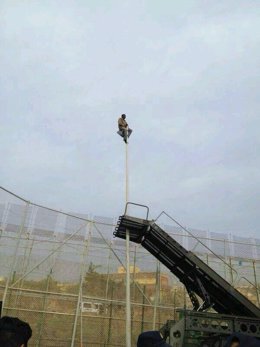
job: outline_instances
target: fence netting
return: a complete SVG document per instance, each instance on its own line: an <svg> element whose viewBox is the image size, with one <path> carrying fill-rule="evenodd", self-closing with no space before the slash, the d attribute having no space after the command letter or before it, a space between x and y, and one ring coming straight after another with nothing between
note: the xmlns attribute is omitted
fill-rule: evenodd
<svg viewBox="0 0 260 347"><path fill-rule="evenodd" d="M3 314L17 317L30 323L33 330L31 345L41 347L125 346L125 240L112 238L117 218L60 212L28 202L0 189L0 297L3 302ZM131 268L131 291L132 339L134 347L138 336L142 331L158 329L168 320L176 318L176 308L192 307L184 287L168 270L139 245L131 244L130 250ZM249 237L245 238L227 234L191 229L187 232L173 223L163 223L163 228L185 247L195 253L212 268L245 295L259 307L260 255L260 240Z"/></svg>

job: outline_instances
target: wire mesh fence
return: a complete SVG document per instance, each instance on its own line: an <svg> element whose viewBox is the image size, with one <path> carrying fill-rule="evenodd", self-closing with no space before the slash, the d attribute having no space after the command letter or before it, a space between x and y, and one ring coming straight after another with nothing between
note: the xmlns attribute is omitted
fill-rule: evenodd
<svg viewBox="0 0 260 347"><path fill-rule="evenodd" d="M33 330L31 345L40 347L105 346L125 346L125 241L112 238L116 220L111 218L56 211L28 202L2 189L0 193L0 297L3 302L3 314L17 317L29 322ZM162 265L139 245L131 244L130 250L131 268L131 286L132 342L134 347L138 336L142 331L160 328L167 320L176 318L176 308L192 306L182 284ZM260 240L198 230L189 229L186 231L176 225L163 223L163 228L186 248L192 251L224 278L231 283L259 307L260 247Z"/></svg>

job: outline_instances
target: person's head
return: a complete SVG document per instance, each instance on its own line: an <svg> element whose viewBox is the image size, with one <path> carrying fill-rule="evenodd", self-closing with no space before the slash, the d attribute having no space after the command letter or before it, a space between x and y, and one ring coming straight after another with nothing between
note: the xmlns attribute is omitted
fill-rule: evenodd
<svg viewBox="0 0 260 347"><path fill-rule="evenodd" d="M150 331L142 333L138 336L137 347L170 347L170 345L165 342L162 337L159 331Z"/></svg>
<svg viewBox="0 0 260 347"><path fill-rule="evenodd" d="M30 339L32 335L32 331L28 323L24 322L17 318L4 316L0 320L0 346L11 347L27 347L28 340Z"/></svg>
<svg viewBox="0 0 260 347"><path fill-rule="evenodd" d="M239 347L240 343L240 342L239 338L235 336L236 337L233 337L230 343L230 347Z"/></svg>
<svg viewBox="0 0 260 347"><path fill-rule="evenodd" d="M127 115L123 114L120 116L124 119L127 117L125 116Z"/></svg>

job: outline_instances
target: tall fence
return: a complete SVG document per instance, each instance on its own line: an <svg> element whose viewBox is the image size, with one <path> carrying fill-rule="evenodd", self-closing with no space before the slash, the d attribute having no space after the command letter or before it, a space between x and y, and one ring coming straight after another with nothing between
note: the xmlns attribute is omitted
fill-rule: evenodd
<svg viewBox="0 0 260 347"><path fill-rule="evenodd" d="M125 324L125 241L113 238L113 233L117 219L57 211L28 202L0 188L0 297L3 302L3 314L18 317L29 322L33 330L33 335L31 345L40 347L124 346ZM143 331L160 328L167 320L176 318L176 307L191 307L188 296L182 284L161 264L140 246L131 244L130 256L131 262L132 341L135 346L138 335ZM186 248L193 251L210 266L251 300L259 307L260 255L260 240L198 230L188 229L188 233L176 225L163 223L164 229Z"/></svg>

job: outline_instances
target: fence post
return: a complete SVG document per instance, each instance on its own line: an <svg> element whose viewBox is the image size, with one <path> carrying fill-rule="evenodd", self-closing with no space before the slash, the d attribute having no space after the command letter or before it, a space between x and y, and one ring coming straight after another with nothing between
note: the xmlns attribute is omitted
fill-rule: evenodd
<svg viewBox="0 0 260 347"><path fill-rule="evenodd" d="M153 320L153 328L151 329L155 330L156 324L157 305L158 305L159 288L159 261L157 260L156 272L156 276L155 291L155 299L154 303Z"/></svg>
<svg viewBox="0 0 260 347"><path fill-rule="evenodd" d="M226 281L226 241L224 238L224 259L225 261L223 265L224 265L224 277Z"/></svg>
<svg viewBox="0 0 260 347"><path fill-rule="evenodd" d="M136 286L134 285L135 281L136 273L136 255L137 247L135 244L134 249L134 260L133 275L132 282L133 284L132 299L135 300L135 294Z"/></svg>
<svg viewBox="0 0 260 347"><path fill-rule="evenodd" d="M109 345L111 337L111 331L112 321L113 305L113 300L114 286L114 282L112 282L111 291L111 300L109 314L109 320L108 331L107 344L105 345Z"/></svg>
<svg viewBox="0 0 260 347"><path fill-rule="evenodd" d="M11 267L10 272L10 273L7 279L5 288L2 301L2 308L1 317L3 314L3 312L5 308L5 304L9 286L11 279L12 275L13 277L14 270L16 263L18 255L18 250L20 245L21 239L22 234L24 229L25 224L28 210L29 204L29 202L27 202L25 206L24 211L23 217L19 230L19 235L17 239L15 250Z"/></svg>
<svg viewBox="0 0 260 347"><path fill-rule="evenodd" d="M259 295L258 284L257 280L256 271L255 260L252 260L254 275L254 279L255 283L256 293L257 303L258 307L260 307L259 300Z"/></svg>
<svg viewBox="0 0 260 347"><path fill-rule="evenodd" d="M174 308L174 321L176 321L176 291L177 291L175 287L174 292L173 300Z"/></svg>
<svg viewBox="0 0 260 347"><path fill-rule="evenodd" d="M146 287L144 284L143 289L143 294L142 309L142 319L141 328L141 332L143 332L144 328L144 320L145 308L144 304L145 306L145 297L146 291Z"/></svg>
<svg viewBox="0 0 260 347"><path fill-rule="evenodd" d="M230 275L231 283L233 286L234 278L233 280L233 275L232 260L230 255L229 259L230 271Z"/></svg>
<svg viewBox="0 0 260 347"><path fill-rule="evenodd" d="M80 303L82 299L82 287L84 280L84 276L86 264L86 258L88 254L89 247L91 235L91 229L92 223L90 223L90 225L88 239L85 244L82 256L82 260L81 265L82 263L81 269L80 278L78 294L77 304L74 322L72 335L71 346L72 347L74 347L76 334L77 327L77 323L80 307Z"/></svg>
<svg viewBox="0 0 260 347"><path fill-rule="evenodd" d="M41 338L43 329L43 325L45 320L46 312L45 314L45 309L47 298L49 287L52 271L52 269L50 269L50 272L47 277L46 282L46 288L43 299L43 303L41 319L39 329L39 331L37 345L35 346L40 347L41 343Z"/></svg>
<svg viewBox="0 0 260 347"><path fill-rule="evenodd" d="M186 288L184 284L183 287L183 297L184 305L183 304L184 307L185 312L187 308L186 291Z"/></svg>
<svg viewBox="0 0 260 347"><path fill-rule="evenodd" d="M112 252L111 251L112 246L112 242L111 240L110 245L108 259L107 274L106 290L106 296L105 296L107 300L109 287L110 275L110 264Z"/></svg>

